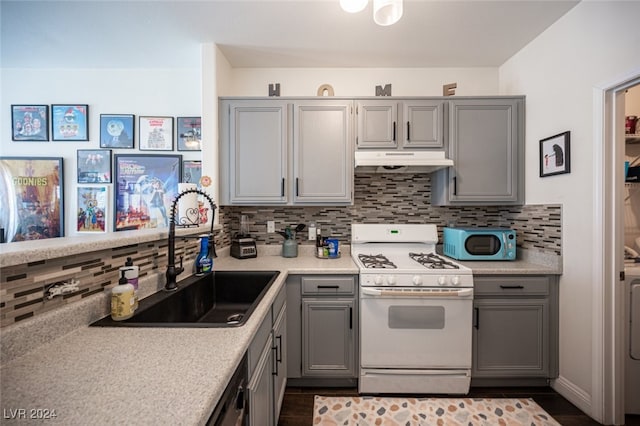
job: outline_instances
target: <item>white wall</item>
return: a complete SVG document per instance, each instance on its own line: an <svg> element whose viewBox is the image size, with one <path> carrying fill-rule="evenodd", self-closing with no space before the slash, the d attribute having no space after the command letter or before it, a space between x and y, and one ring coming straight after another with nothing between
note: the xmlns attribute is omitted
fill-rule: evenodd
<svg viewBox="0 0 640 426"><path fill-rule="evenodd" d="M117 114L136 114L136 134L138 127L137 119L139 115L184 116L200 116L201 99L199 58L193 58L196 68L152 69L2 69L1 77L0 120L0 156L44 156L63 157L65 205L65 232L68 236L74 234L77 177L76 157L78 149L99 149L99 117L100 113ZM11 142L11 125L10 104L89 104L89 142ZM186 159L196 160L201 158L200 152L174 151ZM135 138L135 149L113 149L112 154L121 153L129 154L138 153L138 134ZM112 216L108 223L108 229L112 229ZM110 185L111 197L110 203L113 197L113 185ZM164 151L156 153L165 154L170 152Z"/></svg>
<svg viewBox="0 0 640 426"><path fill-rule="evenodd" d="M592 397L594 393L592 378L592 288L605 284L593 281L591 265L603 259L592 259L593 231L595 225L592 181L594 160L593 155L593 88L618 76L640 68L640 57L636 48L640 43L639 21L640 13L640 2L603 2L583 1L503 65L499 71L500 90L502 94L526 93L527 97L526 158L526 202L532 204L563 203L563 274L560 280L560 378L556 386L588 413L594 412ZM539 179L539 140L567 130L571 131L571 173Z"/></svg>
<svg viewBox="0 0 640 426"><path fill-rule="evenodd" d="M498 75L497 68L330 68L269 68L239 68L233 70L230 93L236 96L267 96L269 84L280 83L280 96L316 96L318 87L326 83L333 87L335 96L375 96L375 86L392 84L392 96L443 96L443 85L457 82L456 95L496 95L498 88Z"/></svg>

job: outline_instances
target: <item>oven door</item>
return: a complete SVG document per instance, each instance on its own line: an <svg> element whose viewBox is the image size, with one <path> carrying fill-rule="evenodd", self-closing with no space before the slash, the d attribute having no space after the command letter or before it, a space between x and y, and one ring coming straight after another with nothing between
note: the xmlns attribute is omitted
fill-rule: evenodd
<svg viewBox="0 0 640 426"><path fill-rule="evenodd" d="M361 368L427 369L454 368L470 368L472 355L472 332L473 288L440 289L360 287L360 308Z"/></svg>

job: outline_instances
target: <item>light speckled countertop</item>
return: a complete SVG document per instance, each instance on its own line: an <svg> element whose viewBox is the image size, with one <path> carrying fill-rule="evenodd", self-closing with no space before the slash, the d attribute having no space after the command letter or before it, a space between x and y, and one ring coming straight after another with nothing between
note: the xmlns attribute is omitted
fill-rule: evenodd
<svg viewBox="0 0 640 426"><path fill-rule="evenodd" d="M32 409L56 410L54 423L70 425L81 424L121 424L192 425L205 423L279 291L285 283L288 274L357 274L358 270L348 253L348 247L342 247L346 252L341 258L328 260L314 258L312 246L301 246L299 258L281 258L278 246L259 246L259 258L240 260L228 257L228 248L215 261L215 270L278 270L282 272L244 327L203 329L185 328L116 328L90 327L85 324L55 340L41 345L4 363L0 370L1 392L1 407L5 416L24 408L27 419ZM511 262L463 262L479 274L559 274L558 265L539 263L527 259ZM87 312L97 308L84 306L83 313L51 313L62 318L70 316L92 317ZM21 333L18 339L12 335L11 340L30 339L29 324L15 326ZM5 419L4 423L25 423L24 419ZM85 305L93 303L87 299Z"/></svg>

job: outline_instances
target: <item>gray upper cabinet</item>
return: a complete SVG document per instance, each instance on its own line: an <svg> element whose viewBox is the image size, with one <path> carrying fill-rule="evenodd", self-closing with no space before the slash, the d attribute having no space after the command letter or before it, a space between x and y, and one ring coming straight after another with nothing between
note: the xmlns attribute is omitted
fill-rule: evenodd
<svg viewBox="0 0 640 426"><path fill-rule="evenodd" d="M294 154L293 169L295 180L294 204L318 203L342 203L347 204L352 201L353 175L352 115L353 103L349 101L333 100L309 100L294 103L294 131L293 150Z"/></svg>
<svg viewBox="0 0 640 426"><path fill-rule="evenodd" d="M328 99L297 99L293 100L277 99L223 99L220 103L220 150L220 201L222 205L343 205L352 203L353 181L353 132L352 127L353 105L352 100Z"/></svg>
<svg viewBox="0 0 640 426"><path fill-rule="evenodd" d="M448 145L449 157L455 162L453 167L437 171L432 176L432 205L524 205L524 97L501 97L499 98L462 98L449 101L449 120Z"/></svg>
<svg viewBox="0 0 640 426"><path fill-rule="evenodd" d="M220 148L220 191L221 201L225 204L284 204L288 201L286 189L288 170L288 131L289 123L287 102L274 100L246 100L226 102L221 105Z"/></svg>
<svg viewBox="0 0 640 426"><path fill-rule="evenodd" d="M370 99L357 101L357 149L377 148L384 149L443 148L444 144L444 126L445 100L439 99Z"/></svg>

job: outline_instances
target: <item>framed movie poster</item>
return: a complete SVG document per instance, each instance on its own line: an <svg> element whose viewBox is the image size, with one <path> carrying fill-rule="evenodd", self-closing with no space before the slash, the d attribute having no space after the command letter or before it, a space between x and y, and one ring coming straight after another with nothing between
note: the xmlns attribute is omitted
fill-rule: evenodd
<svg viewBox="0 0 640 426"><path fill-rule="evenodd" d="M185 160L183 163L183 168L182 183L194 183L199 186L200 184L200 179L202 175L202 165L201 161L197 161Z"/></svg>
<svg viewBox="0 0 640 426"><path fill-rule="evenodd" d="M100 114L100 148L113 148L134 149L135 115L131 114Z"/></svg>
<svg viewBox="0 0 640 426"><path fill-rule="evenodd" d="M107 215L108 191L107 186L77 186L77 214L76 231L82 233L102 233L106 232Z"/></svg>
<svg viewBox="0 0 640 426"><path fill-rule="evenodd" d="M3 205L0 211L0 228L4 229L7 242L44 239L60 237L64 236L64 206L63 159L59 157L0 157L0 197L3 201Z"/></svg>
<svg viewBox="0 0 640 426"><path fill-rule="evenodd" d="M115 213L114 226L115 231L149 228L167 228L169 224L171 204L178 193L178 184L181 178L182 155L176 155L114 154L114 160L115 177L114 186Z"/></svg>
<svg viewBox="0 0 640 426"><path fill-rule="evenodd" d="M88 105L52 105L52 141L89 141L88 128Z"/></svg>
<svg viewBox="0 0 640 426"><path fill-rule="evenodd" d="M148 150L173 151L173 117L153 117L141 116L139 119L139 150Z"/></svg>
<svg viewBox="0 0 640 426"><path fill-rule="evenodd" d="M12 141L49 141L48 105L11 105Z"/></svg>
<svg viewBox="0 0 640 426"><path fill-rule="evenodd" d="M179 151L201 151L201 117L177 117L177 138L178 142L177 146Z"/></svg>
<svg viewBox="0 0 640 426"><path fill-rule="evenodd" d="M77 151L77 183L111 183L111 158L112 160L111 150L86 150L82 149Z"/></svg>

